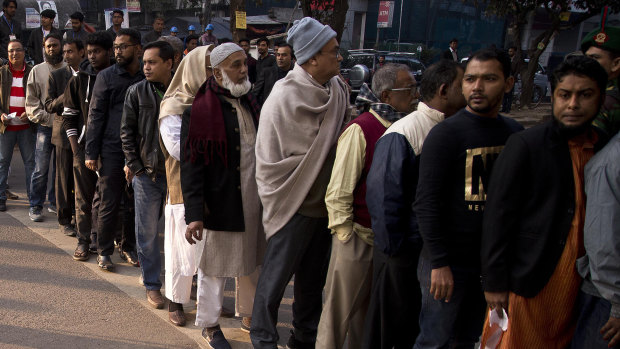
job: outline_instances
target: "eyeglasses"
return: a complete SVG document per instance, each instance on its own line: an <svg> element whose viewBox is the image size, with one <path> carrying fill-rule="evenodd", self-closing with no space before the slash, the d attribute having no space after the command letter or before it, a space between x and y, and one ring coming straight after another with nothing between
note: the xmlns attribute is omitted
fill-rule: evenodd
<svg viewBox="0 0 620 349"><path fill-rule="evenodd" d="M129 47L135 46L138 44L123 44L119 45L114 45L113 48L114 51L121 50L119 51L124 51Z"/></svg>
<svg viewBox="0 0 620 349"><path fill-rule="evenodd" d="M409 91L411 95L415 95L414 96L419 93L419 86L416 85L416 86L407 87L403 88L397 88L389 89L392 91Z"/></svg>

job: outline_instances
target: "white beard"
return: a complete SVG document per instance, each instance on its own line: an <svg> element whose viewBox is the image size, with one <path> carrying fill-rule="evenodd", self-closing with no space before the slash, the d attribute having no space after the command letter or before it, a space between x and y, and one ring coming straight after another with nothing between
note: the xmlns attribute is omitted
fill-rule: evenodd
<svg viewBox="0 0 620 349"><path fill-rule="evenodd" d="M232 82L224 71L222 71L222 84L225 89L229 90L231 94L235 97L240 97L248 93L252 86L247 75L244 82L240 84L236 84Z"/></svg>

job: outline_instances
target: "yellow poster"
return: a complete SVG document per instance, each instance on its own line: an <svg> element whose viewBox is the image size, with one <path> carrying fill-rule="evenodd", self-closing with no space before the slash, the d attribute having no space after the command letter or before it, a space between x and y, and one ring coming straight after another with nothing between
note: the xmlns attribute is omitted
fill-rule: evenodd
<svg viewBox="0 0 620 349"><path fill-rule="evenodd" d="M239 29L247 29L246 22L246 12L240 11L235 11L236 13L236 28Z"/></svg>

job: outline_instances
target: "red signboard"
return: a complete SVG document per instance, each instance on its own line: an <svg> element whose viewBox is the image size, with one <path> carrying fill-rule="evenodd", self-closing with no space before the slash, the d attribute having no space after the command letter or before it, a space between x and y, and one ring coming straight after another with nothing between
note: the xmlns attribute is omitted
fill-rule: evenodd
<svg viewBox="0 0 620 349"><path fill-rule="evenodd" d="M380 1L378 17L377 28L388 28L392 27L392 23L394 10L394 1Z"/></svg>

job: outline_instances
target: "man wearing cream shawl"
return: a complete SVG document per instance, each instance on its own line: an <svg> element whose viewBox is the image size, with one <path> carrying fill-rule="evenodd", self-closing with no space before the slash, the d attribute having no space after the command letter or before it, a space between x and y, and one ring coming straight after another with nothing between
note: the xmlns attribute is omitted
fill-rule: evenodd
<svg viewBox="0 0 620 349"><path fill-rule="evenodd" d="M263 222L268 243L264 262L255 297L250 337L255 348L276 348L278 340L276 325L278 309L285 289L293 274L295 275L293 314L293 329L288 345L297 348L313 348L322 306L322 294L328 266L331 238L324 199L332 168L338 136L349 119L347 90L345 84L338 76L341 58L335 32L329 27L307 17L295 23L288 33L288 43L292 45L297 59L294 69L284 78L277 82L262 109L256 141L256 173L259 195L263 205Z"/></svg>

